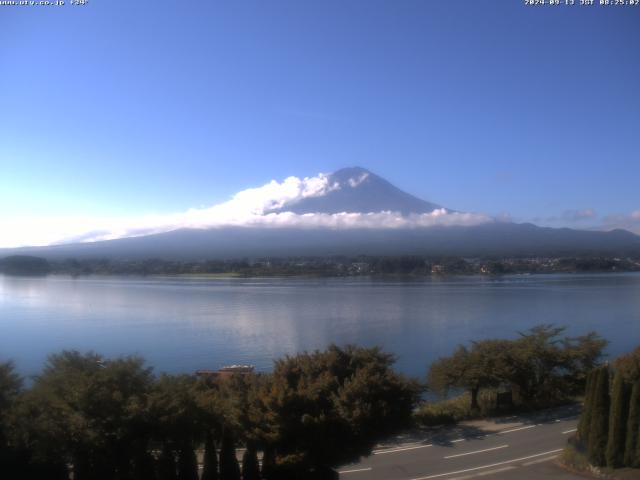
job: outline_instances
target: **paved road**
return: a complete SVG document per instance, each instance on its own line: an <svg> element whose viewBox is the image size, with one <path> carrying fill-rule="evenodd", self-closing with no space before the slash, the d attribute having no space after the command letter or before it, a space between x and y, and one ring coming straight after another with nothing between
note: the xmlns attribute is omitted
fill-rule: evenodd
<svg viewBox="0 0 640 480"><path fill-rule="evenodd" d="M562 409L529 418L519 418L513 421L481 425L481 429L471 424L430 434L423 440L394 444L375 450L372 455L355 464L340 468L340 479L345 480L456 480L473 478L498 479L575 479L580 478L564 471L555 465L554 461L565 445L569 435L575 432L577 421L577 410Z"/></svg>

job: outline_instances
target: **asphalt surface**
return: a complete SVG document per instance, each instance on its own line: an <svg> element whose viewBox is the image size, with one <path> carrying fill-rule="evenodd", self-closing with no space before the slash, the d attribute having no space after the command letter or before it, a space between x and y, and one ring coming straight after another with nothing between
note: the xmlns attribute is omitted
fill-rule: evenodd
<svg viewBox="0 0 640 480"><path fill-rule="evenodd" d="M357 463L339 468L341 480L457 480L474 478L531 480L540 479L576 479L580 478L561 469L555 462L577 425L577 410L573 408L564 408L529 417L511 417L483 423L472 423L424 434L422 439L413 438L409 441L398 441L374 450L373 454Z"/></svg>

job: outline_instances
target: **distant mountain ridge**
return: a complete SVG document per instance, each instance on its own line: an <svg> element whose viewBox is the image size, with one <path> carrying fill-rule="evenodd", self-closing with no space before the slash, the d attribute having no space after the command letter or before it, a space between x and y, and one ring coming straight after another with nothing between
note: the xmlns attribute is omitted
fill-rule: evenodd
<svg viewBox="0 0 640 480"><path fill-rule="evenodd" d="M602 231L585 231L566 228L551 228L493 220L487 217L487 221L472 225L454 224L447 226L440 224L394 228L361 227L341 228L320 227L310 228L286 226L226 226L204 229L182 229L151 235L88 243L14 249L0 249L0 257L18 254L36 255L50 259L81 258L141 259L150 258L189 260L236 258L355 255L512 256L635 255L640 255L640 236L624 230ZM347 212L362 214L385 211L396 212L406 216L447 216L466 215L420 199L401 190L382 178L363 168L355 167L340 170L328 176L325 190L266 211L267 214L290 212L301 215L316 214L332 215Z"/></svg>

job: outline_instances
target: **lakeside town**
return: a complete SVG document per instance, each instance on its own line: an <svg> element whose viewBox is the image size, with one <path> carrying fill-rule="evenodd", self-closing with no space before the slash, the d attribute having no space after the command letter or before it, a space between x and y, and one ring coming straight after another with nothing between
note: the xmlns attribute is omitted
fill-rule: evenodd
<svg viewBox="0 0 640 480"><path fill-rule="evenodd" d="M77 276L86 275L191 275L257 277L282 276L324 276L328 277L397 275L408 276L479 275L622 272L640 272L640 257L578 256L482 258L407 256L358 256L267 258L218 260L186 261L158 259L130 260L90 259L70 259L54 261L28 256L11 256L0 260L0 271L9 274L57 274Z"/></svg>

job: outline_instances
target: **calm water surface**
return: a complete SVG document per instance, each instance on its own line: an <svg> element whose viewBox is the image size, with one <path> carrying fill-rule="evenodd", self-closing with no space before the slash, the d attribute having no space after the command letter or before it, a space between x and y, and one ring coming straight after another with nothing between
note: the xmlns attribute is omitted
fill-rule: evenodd
<svg viewBox="0 0 640 480"><path fill-rule="evenodd" d="M579 335L595 329L611 342L607 352L615 356L640 344L640 274L569 275L560 274L535 276L473 277L410 281L367 279L216 279L95 277L74 279L67 277L25 278L0 276L0 359L12 358L22 374L36 374L48 354L63 349L95 350L106 356L141 354L157 371L190 372L202 368L214 368L231 363L251 363L261 370L270 370L273 359L288 353L324 347L331 342L381 346L399 356L397 367L406 373L423 376L429 363L439 356L448 355L457 344L483 338L516 336L516 332L544 322L568 326L568 334Z"/></svg>

